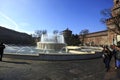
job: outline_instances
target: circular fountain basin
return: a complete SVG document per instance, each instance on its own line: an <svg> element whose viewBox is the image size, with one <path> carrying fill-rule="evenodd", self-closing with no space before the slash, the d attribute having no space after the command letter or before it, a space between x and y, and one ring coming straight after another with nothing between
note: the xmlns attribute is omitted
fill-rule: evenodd
<svg viewBox="0 0 120 80"><path fill-rule="evenodd" d="M96 52L96 50L93 54L93 52L89 52L90 51L86 52L82 52L81 54L81 51L75 50L68 50L71 52L67 53L62 51L60 52L51 52L47 53L39 52L39 48L37 51L35 48L36 47L22 46L24 47L14 46L7 46L5 50L5 52L4 57L11 58L23 59L38 60L82 60L89 59L100 58L102 54L101 52ZM70 47L69 49L73 49L73 48ZM74 48L74 49L78 49L79 48ZM91 50L93 51L95 49Z"/></svg>
<svg viewBox="0 0 120 80"><path fill-rule="evenodd" d="M46 54L32 55L28 55L14 54L5 54L4 57L11 58L23 59L36 60L48 60L46 61L52 60L56 61L57 60L86 60L90 59L101 58L102 54L103 53L99 52L95 54Z"/></svg>
<svg viewBox="0 0 120 80"><path fill-rule="evenodd" d="M37 49L46 50L53 50L58 51L62 49L62 48L66 46L66 44L64 43L52 43L42 42L38 42L37 45Z"/></svg>

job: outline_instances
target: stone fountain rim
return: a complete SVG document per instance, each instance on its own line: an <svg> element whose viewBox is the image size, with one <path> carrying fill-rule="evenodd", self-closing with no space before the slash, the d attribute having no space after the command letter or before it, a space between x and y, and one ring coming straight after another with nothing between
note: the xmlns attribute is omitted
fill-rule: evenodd
<svg viewBox="0 0 120 80"><path fill-rule="evenodd" d="M55 44L65 44L67 43L63 43L51 42L37 42L40 43L44 43Z"/></svg>
<svg viewBox="0 0 120 80"><path fill-rule="evenodd" d="M32 60L39 60L52 61L64 61L68 60L66 61L71 60L86 60L100 58L102 57L102 53L100 52L95 53L97 54L69 54L71 55L66 54L62 55L64 54L41 54L34 56L36 55L26 55L12 54L4 54L4 57L9 58L23 59Z"/></svg>

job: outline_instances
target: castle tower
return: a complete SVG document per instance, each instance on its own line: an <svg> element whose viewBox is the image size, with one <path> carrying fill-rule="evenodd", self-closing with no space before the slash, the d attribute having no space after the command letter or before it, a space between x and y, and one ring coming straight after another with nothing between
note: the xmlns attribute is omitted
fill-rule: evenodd
<svg viewBox="0 0 120 80"><path fill-rule="evenodd" d="M118 4L120 0L113 0L114 4L114 5Z"/></svg>
<svg viewBox="0 0 120 80"><path fill-rule="evenodd" d="M114 18L118 17L119 15L120 17L120 0L113 0L114 4L112 10L111 8L112 18L108 19L107 19L106 23L108 27L109 28L115 28L115 25L113 24L114 22Z"/></svg>
<svg viewBox="0 0 120 80"><path fill-rule="evenodd" d="M112 9L112 16L114 17L120 15L120 0L114 0L114 5Z"/></svg>
<svg viewBox="0 0 120 80"><path fill-rule="evenodd" d="M120 41L120 39L117 38L119 37L118 33L120 33L120 29L119 31L118 26L120 26L120 0L113 0L114 4L112 9L111 10L112 16L109 20L108 18L106 22L108 29L108 40L109 40L108 44L111 45L118 41Z"/></svg>

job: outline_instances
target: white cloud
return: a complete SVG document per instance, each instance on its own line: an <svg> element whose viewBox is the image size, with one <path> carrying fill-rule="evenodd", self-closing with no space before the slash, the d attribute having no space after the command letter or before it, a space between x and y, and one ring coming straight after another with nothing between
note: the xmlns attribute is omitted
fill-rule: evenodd
<svg viewBox="0 0 120 80"><path fill-rule="evenodd" d="M19 24L18 24L11 18L1 12L0 13L0 26L1 26L14 30L21 32L26 32L24 33L32 34L34 32L26 29L28 28L25 28L30 26L30 24L26 22L22 22Z"/></svg>
<svg viewBox="0 0 120 80"><path fill-rule="evenodd" d="M25 27L29 27L30 25L30 24L26 22L22 22L18 25Z"/></svg>
<svg viewBox="0 0 120 80"><path fill-rule="evenodd" d="M3 27L5 24L5 27L11 28L11 27L16 30L19 28L18 24L12 19L6 15L1 12L0 13L1 19L1 23L0 23Z"/></svg>

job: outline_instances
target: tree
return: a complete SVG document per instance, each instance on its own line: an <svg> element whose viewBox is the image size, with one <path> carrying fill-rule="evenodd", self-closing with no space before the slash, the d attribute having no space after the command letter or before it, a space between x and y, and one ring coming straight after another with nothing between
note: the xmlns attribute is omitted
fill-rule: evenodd
<svg viewBox="0 0 120 80"><path fill-rule="evenodd" d="M72 43L71 41L72 45L76 46L79 46L80 42L79 35L77 34L73 34L72 37Z"/></svg>
<svg viewBox="0 0 120 80"><path fill-rule="evenodd" d="M47 30L43 30L42 33L43 34L47 34Z"/></svg>
<svg viewBox="0 0 120 80"><path fill-rule="evenodd" d="M36 30L35 33L37 37L41 37L41 36L43 32L42 30Z"/></svg>
<svg viewBox="0 0 120 80"><path fill-rule="evenodd" d="M34 34L31 35L34 37L35 42L41 41L40 40L42 34L47 34L47 30L36 30Z"/></svg>
<svg viewBox="0 0 120 80"><path fill-rule="evenodd" d="M101 22L105 24L115 26L111 28L108 27L108 29L116 33L116 34L120 34L120 13L118 13L120 12L116 13L113 8L111 12L111 9L105 9L101 11L101 13L104 17L105 18L101 18Z"/></svg>
<svg viewBox="0 0 120 80"><path fill-rule="evenodd" d="M54 30L53 33L55 35L57 35L59 31L58 30Z"/></svg>
<svg viewBox="0 0 120 80"><path fill-rule="evenodd" d="M85 36L89 33L89 30L87 29L83 29L85 30L81 30L79 34L80 34L81 42L82 45L84 45Z"/></svg>
<svg viewBox="0 0 120 80"><path fill-rule="evenodd" d="M35 36L39 38L40 38L42 34L47 34L47 30L37 30L36 29L35 34L32 34Z"/></svg>
<svg viewBox="0 0 120 80"><path fill-rule="evenodd" d="M107 19L108 19L112 17L111 9L105 9L101 11L101 14L105 17L101 18L101 20L100 21L105 24Z"/></svg>

